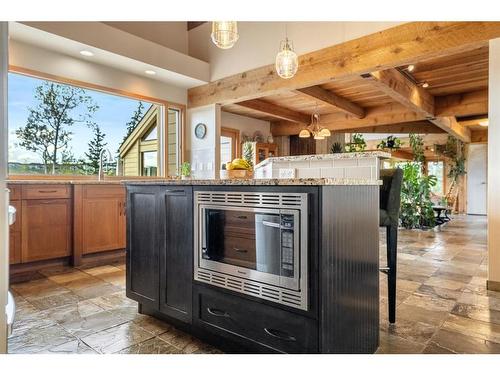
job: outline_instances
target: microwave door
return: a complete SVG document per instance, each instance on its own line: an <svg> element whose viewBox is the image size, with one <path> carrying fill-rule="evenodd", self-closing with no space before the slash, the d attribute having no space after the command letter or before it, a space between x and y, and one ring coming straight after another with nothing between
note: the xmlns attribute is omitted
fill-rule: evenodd
<svg viewBox="0 0 500 375"><path fill-rule="evenodd" d="M281 255L281 241L280 218L280 214L264 214L256 213L255 216L256 265L257 271L275 275L280 275Z"/></svg>

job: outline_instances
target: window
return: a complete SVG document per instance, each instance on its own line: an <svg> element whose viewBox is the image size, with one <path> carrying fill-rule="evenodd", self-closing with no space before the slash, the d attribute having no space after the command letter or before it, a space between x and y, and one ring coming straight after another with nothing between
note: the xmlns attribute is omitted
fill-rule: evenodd
<svg viewBox="0 0 500 375"><path fill-rule="evenodd" d="M222 164L224 164L233 160L238 157L239 143L239 132L237 129L225 128L221 128L220 146L220 150L221 156L220 160Z"/></svg>
<svg viewBox="0 0 500 375"><path fill-rule="evenodd" d="M109 149L114 159L105 163L105 170L108 175L141 176L175 175L181 160L181 127L185 107L159 101L155 103L124 96L115 94L111 88L108 92L98 91L69 84L62 78L57 82L9 72L9 175L29 174L90 175L97 174L99 166L99 155L102 149ZM168 131L163 130L165 122L163 112L168 107ZM52 107L48 97L55 98L55 103ZM68 105L58 105L67 101ZM163 153L164 148L168 148L168 152Z"/></svg>
<svg viewBox="0 0 500 375"><path fill-rule="evenodd" d="M437 180L437 181L436 185L432 187L432 192L437 195L443 195L444 193L444 162L442 161L431 161L427 163L428 173L428 175L432 175L436 176Z"/></svg>

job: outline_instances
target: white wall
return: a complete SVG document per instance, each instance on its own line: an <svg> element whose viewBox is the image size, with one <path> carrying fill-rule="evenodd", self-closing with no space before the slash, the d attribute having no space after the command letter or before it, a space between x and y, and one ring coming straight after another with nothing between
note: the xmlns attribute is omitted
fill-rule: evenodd
<svg viewBox="0 0 500 375"><path fill-rule="evenodd" d="M188 158L191 163L193 177L198 178L211 179L219 177L220 153L220 141L221 115L221 110L219 105L213 105L205 106L187 110L187 123L186 136L187 152ZM194 134L195 128L198 123L206 124L207 129L206 136L202 139L196 138Z"/></svg>
<svg viewBox="0 0 500 375"><path fill-rule="evenodd" d="M170 48L186 55L188 54L188 40L187 21L175 22L171 21L167 22L139 22L135 21L119 22L104 22L103 23L140 37L147 40L157 43L165 47Z"/></svg>
<svg viewBox="0 0 500 375"><path fill-rule="evenodd" d="M500 290L500 190L500 152L496 146L500 144L500 106L497 104L500 103L500 38L489 41L489 108L488 115L489 119L488 140L488 201L487 205L488 225L488 243L489 265L488 279L489 283L488 287L496 290Z"/></svg>
<svg viewBox="0 0 500 375"><path fill-rule="evenodd" d="M157 81L143 77L137 76L123 71L70 56L13 40L9 42L9 64L67 78L104 86L110 88L121 90L183 104L187 104L187 90L173 86Z"/></svg>
<svg viewBox="0 0 500 375"><path fill-rule="evenodd" d="M270 133L270 122L261 120L226 112L223 111L221 114L221 126L224 127L236 129L240 131L240 138L243 133L252 136L257 130L263 135L266 140Z"/></svg>
<svg viewBox="0 0 500 375"><path fill-rule="evenodd" d="M470 144L468 148L467 163L467 214L478 215L486 215L487 209L487 144Z"/></svg>
<svg viewBox="0 0 500 375"><path fill-rule="evenodd" d="M210 21L189 31L189 54L194 57L210 63L210 77L211 81L252 69L274 63L281 41L285 36L285 22L238 22L239 39L234 47L228 50L219 49L210 41L211 23ZM399 22L286 22L288 38L293 41L295 50L299 55L337 44L366 35L374 33L400 24Z"/></svg>

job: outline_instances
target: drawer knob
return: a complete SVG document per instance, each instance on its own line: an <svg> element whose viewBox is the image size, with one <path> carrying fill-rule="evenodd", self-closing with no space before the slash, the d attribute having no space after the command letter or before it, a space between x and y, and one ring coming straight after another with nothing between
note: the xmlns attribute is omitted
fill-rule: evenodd
<svg viewBox="0 0 500 375"><path fill-rule="evenodd" d="M270 328L264 328L264 330L268 335L281 340L288 341L296 341L296 339L295 337L290 335L285 332L278 330Z"/></svg>
<svg viewBox="0 0 500 375"><path fill-rule="evenodd" d="M55 193L58 191L56 190L38 190L39 193Z"/></svg>
<svg viewBox="0 0 500 375"><path fill-rule="evenodd" d="M242 253L248 253L248 250L244 249L236 248L234 248L235 252Z"/></svg>
<svg viewBox="0 0 500 375"><path fill-rule="evenodd" d="M228 318L230 318L230 315L226 312L222 310L216 308L212 308L208 307L207 310L208 313L214 316Z"/></svg>

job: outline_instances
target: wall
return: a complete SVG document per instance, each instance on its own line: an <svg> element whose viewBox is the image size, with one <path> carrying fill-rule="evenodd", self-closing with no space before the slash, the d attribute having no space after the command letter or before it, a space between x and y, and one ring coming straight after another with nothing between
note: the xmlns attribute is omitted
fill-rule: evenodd
<svg viewBox="0 0 500 375"><path fill-rule="evenodd" d="M267 121L260 120L249 117L239 115L226 112L223 111L221 114L221 126L224 127L236 129L240 131L240 137L244 134L249 136L253 136L256 131L259 131L264 137L267 141L267 138L270 134L270 123Z"/></svg>
<svg viewBox="0 0 500 375"><path fill-rule="evenodd" d="M181 104L186 104L187 100L187 90L173 86L157 81L143 77L138 76L102 65L79 59L53 51L39 48L35 46L11 40L9 44L9 64L75 80L78 80L107 87L174 102Z"/></svg>
<svg viewBox="0 0 500 375"><path fill-rule="evenodd" d="M470 144L468 149L467 164L467 213L477 215L486 215L487 195L486 193L487 189L486 178L487 180L487 144Z"/></svg>
<svg viewBox="0 0 500 375"><path fill-rule="evenodd" d="M210 179L219 177L220 153L220 143L219 145L221 122L221 110L219 105L211 105L187 110L187 117L186 142L188 159L191 163L193 178L206 178ZM194 134L195 128L198 123L206 124L207 130L204 139L197 139Z"/></svg>
<svg viewBox="0 0 500 375"><path fill-rule="evenodd" d="M497 147L491 146L500 144L500 106L497 105L500 101L500 38L489 41L489 108L488 115L489 119L488 138L488 201L487 205L488 225L488 250L489 258L488 289L500 290L500 231L497 229L500 228L500 167L500 154Z"/></svg>
<svg viewBox="0 0 500 375"><path fill-rule="evenodd" d="M151 41L184 54L188 55L188 39L187 22L117 22L102 22L110 26L140 37L147 40Z"/></svg>
<svg viewBox="0 0 500 375"><path fill-rule="evenodd" d="M219 49L210 41L211 21L204 24L189 31L189 55L210 63L210 77L211 81L269 64L273 64L281 42L285 36L285 22L238 22L239 39L233 48L226 50ZM299 55L337 44L395 26L401 23L393 22L286 22L288 38L293 41L295 50Z"/></svg>

